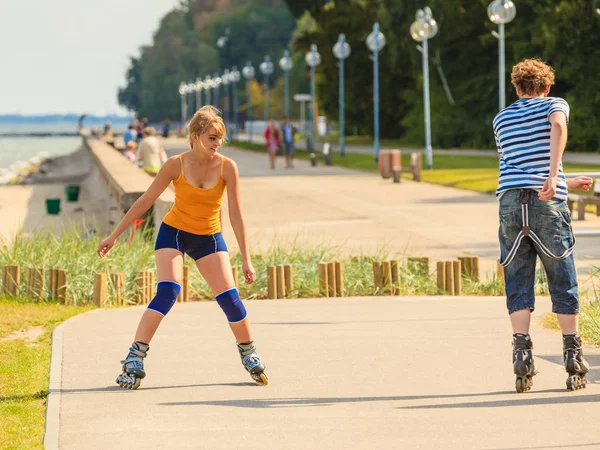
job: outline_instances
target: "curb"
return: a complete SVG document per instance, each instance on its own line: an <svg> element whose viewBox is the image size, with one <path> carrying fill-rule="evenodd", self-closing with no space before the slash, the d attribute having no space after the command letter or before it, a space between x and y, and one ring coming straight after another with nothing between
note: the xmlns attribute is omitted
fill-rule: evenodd
<svg viewBox="0 0 600 450"><path fill-rule="evenodd" d="M63 334L65 326L72 320L99 311L103 309L96 309L70 318L56 327L52 333L51 352L51 359L49 379L49 393L46 403L45 429L44 430L43 447L48 450L59 450L60 416L61 395L62 381L63 345Z"/></svg>

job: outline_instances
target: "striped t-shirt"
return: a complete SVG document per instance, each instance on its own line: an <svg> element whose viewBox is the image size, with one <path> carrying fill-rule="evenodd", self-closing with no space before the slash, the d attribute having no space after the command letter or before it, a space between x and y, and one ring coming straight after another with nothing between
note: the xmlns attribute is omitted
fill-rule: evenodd
<svg viewBox="0 0 600 450"><path fill-rule="evenodd" d="M496 192L497 196L510 189L528 188L540 191L549 175L550 163L550 136L551 126L549 120L550 115L557 111L564 112L568 122L569 114L569 105L565 100L555 97L537 97L520 99L497 114L493 122L493 126L496 143L500 158L500 170L498 186ZM553 199L566 200L568 191L561 161L559 168L556 193Z"/></svg>

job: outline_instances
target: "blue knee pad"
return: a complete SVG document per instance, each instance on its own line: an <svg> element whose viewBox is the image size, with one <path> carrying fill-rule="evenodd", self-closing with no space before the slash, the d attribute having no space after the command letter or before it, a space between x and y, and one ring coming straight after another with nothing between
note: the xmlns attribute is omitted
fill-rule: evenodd
<svg viewBox="0 0 600 450"><path fill-rule="evenodd" d="M247 314L246 310L240 298L236 287L217 295L216 300L224 312L227 318L230 323L240 322L246 318Z"/></svg>
<svg viewBox="0 0 600 450"><path fill-rule="evenodd" d="M174 304L181 290L181 286L177 283L170 281L160 281L157 286L157 291L155 297L148 306L148 309L155 311L165 316L170 310Z"/></svg>

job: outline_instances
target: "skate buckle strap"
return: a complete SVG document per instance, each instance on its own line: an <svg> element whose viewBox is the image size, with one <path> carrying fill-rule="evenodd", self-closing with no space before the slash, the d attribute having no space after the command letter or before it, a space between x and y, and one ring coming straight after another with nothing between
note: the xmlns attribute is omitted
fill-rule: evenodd
<svg viewBox="0 0 600 450"><path fill-rule="evenodd" d="M522 227L504 261L499 262L503 267L507 267L514 259L524 237L529 237L540 249L543 254L552 259L559 260L564 260L572 254L575 246L575 239L573 236L573 245L569 248L561 255L555 255L543 244L541 240L534 231L532 231L529 225L529 215L528 204L523 202L524 201L523 196L521 198L522 202L521 206L522 212ZM573 235L572 227L569 224L571 235Z"/></svg>

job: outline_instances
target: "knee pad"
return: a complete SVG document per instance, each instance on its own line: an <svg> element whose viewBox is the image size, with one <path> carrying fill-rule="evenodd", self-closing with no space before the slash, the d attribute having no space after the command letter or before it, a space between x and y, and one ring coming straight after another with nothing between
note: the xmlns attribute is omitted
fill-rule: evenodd
<svg viewBox="0 0 600 450"><path fill-rule="evenodd" d="M170 310L174 304L182 287L179 284L171 281L160 281L157 285L157 291L155 296L148 306L148 309L155 311L165 316Z"/></svg>
<svg viewBox="0 0 600 450"><path fill-rule="evenodd" d="M216 296L216 301L222 309L230 323L239 322L246 318L247 314L246 310L235 287Z"/></svg>

